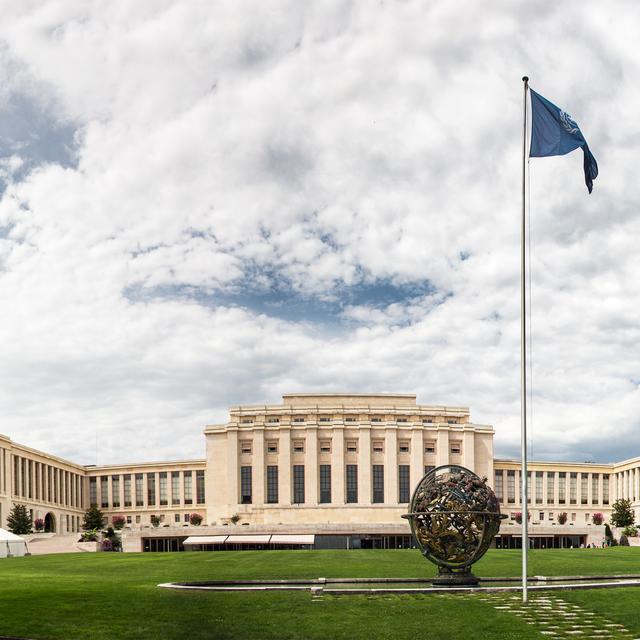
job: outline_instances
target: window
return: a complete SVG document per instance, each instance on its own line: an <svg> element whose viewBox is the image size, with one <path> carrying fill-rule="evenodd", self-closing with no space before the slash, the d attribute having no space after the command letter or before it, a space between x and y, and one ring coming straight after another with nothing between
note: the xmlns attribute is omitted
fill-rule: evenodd
<svg viewBox="0 0 640 640"><path fill-rule="evenodd" d="M408 503L410 499L410 465L399 465L398 470L398 481L399 499L399 503Z"/></svg>
<svg viewBox="0 0 640 640"><path fill-rule="evenodd" d="M108 476L100 476L101 494L101 508L109 508L108 493Z"/></svg>
<svg viewBox="0 0 640 640"><path fill-rule="evenodd" d="M581 476L581 504L588 504L588 476L584 472Z"/></svg>
<svg viewBox="0 0 640 640"><path fill-rule="evenodd" d="M132 490L131 479L131 474L126 474L123 476L124 482L124 507L132 507L132 495L131 488Z"/></svg>
<svg viewBox="0 0 640 640"><path fill-rule="evenodd" d="M457 424L457 420L455 419L447 419L447 423L450 424Z"/></svg>
<svg viewBox="0 0 640 640"><path fill-rule="evenodd" d="M504 502L504 498L503 491L504 493L503 474L503 470L496 470L494 477L494 490L499 502Z"/></svg>
<svg viewBox="0 0 640 640"><path fill-rule="evenodd" d="M319 422L322 423L328 423L332 421L331 417L327 416L320 416L319 418Z"/></svg>
<svg viewBox="0 0 640 640"><path fill-rule="evenodd" d="M89 499L90 505L97 505L97 481L96 477L90 477L89 482Z"/></svg>
<svg viewBox="0 0 640 640"><path fill-rule="evenodd" d="M590 514L589 513L585 513L585 522L589 522L590 516Z"/></svg>
<svg viewBox="0 0 640 640"><path fill-rule="evenodd" d="M147 505L155 505L156 503L155 473L147 473Z"/></svg>
<svg viewBox="0 0 640 640"><path fill-rule="evenodd" d="M252 466L241 466L241 473L240 477L241 483L241 504L252 504Z"/></svg>
<svg viewBox="0 0 640 640"><path fill-rule="evenodd" d="M242 418L241 420L241 424L252 424L254 423L254 419L252 418Z"/></svg>
<svg viewBox="0 0 640 640"><path fill-rule="evenodd" d="M331 503L331 465L322 464L324 465L320 465L320 503Z"/></svg>
<svg viewBox="0 0 640 640"><path fill-rule="evenodd" d="M603 497L602 501L604 505L609 505L609 474L603 474L602 479L602 491Z"/></svg>
<svg viewBox="0 0 640 640"><path fill-rule="evenodd" d="M543 501L543 471L536 471L535 474L536 490L535 488L536 494L536 504L541 504Z"/></svg>
<svg viewBox="0 0 640 640"><path fill-rule="evenodd" d="M252 441L241 441L240 445L241 453L246 454L251 454L252 452Z"/></svg>
<svg viewBox="0 0 640 640"><path fill-rule="evenodd" d="M346 467L346 503L358 503L358 481L357 472L358 468L357 465L349 464Z"/></svg>
<svg viewBox="0 0 640 640"><path fill-rule="evenodd" d="M172 501L172 505L180 505L180 471L171 471L171 483Z"/></svg>
<svg viewBox="0 0 640 640"><path fill-rule="evenodd" d="M268 465L267 468L267 503L274 504L278 503L278 466L274 465Z"/></svg>
<svg viewBox="0 0 640 640"><path fill-rule="evenodd" d="M599 489L598 474L593 474L592 479L592 503L598 504L600 500L599 497Z"/></svg>
<svg viewBox="0 0 640 640"><path fill-rule="evenodd" d="M357 419L354 417L350 416L345 418L345 422L351 423L356 422Z"/></svg>
<svg viewBox="0 0 640 640"><path fill-rule="evenodd" d="M426 465L424 468L424 473L425 475L434 470L436 466L432 465Z"/></svg>
<svg viewBox="0 0 640 640"><path fill-rule="evenodd" d="M555 503L554 484L554 480L555 476L553 472L547 472L547 502L551 504Z"/></svg>
<svg viewBox="0 0 640 640"><path fill-rule="evenodd" d="M160 505L165 507L168 503L168 493L167 472L159 472L159 489Z"/></svg>
<svg viewBox="0 0 640 640"><path fill-rule="evenodd" d="M120 507L120 479L119 475L113 475L111 479L112 481L112 505L115 509Z"/></svg>
<svg viewBox="0 0 640 640"><path fill-rule="evenodd" d="M373 470L372 477L373 490L372 503L384 503L384 465L373 465L372 472Z"/></svg>
<svg viewBox="0 0 640 640"><path fill-rule="evenodd" d="M196 500L198 504L205 504L205 470L196 470Z"/></svg>
<svg viewBox="0 0 640 640"><path fill-rule="evenodd" d="M305 483L304 472L305 470L304 465L293 465L293 472L294 488L293 502L296 504L301 504L305 502Z"/></svg>
<svg viewBox="0 0 640 640"><path fill-rule="evenodd" d="M126 519L127 524L132 524L132 516L127 514Z"/></svg>
<svg viewBox="0 0 640 640"><path fill-rule="evenodd" d="M305 417L301 416L295 416L292 421L294 423L304 423L305 421Z"/></svg>
<svg viewBox="0 0 640 640"><path fill-rule="evenodd" d="M371 417L371 422L374 423L378 423L382 422L382 421L381 417L379 417L373 416L375 417Z"/></svg>
<svg viewBox="0 0 640 640"><path fill-rule="evenodd" d="M577 504L577 473L571 471L570 476L570 504Z"/></svg>
<svg viewBox="0 0 640 640"><path fill-rule="evenodd" d="M183 519L185 523L189 523L190 521L190 514L186 513L185 512Z"/></svg>
<svg viewBox="0 0 640 640"><path fill-rule="evenodd" d="M548 520L551 521L555 520L554 519L554 512L549 512L548 516Z"/></svg>
<svg viewBox="0 0 640 640"><path fill-rule="evenodd" d="M380 440L374 440L372 444L373 452L376 453L383 453L384 449L384 441Z"/></svg>
<svg viewBox="0 0 640 640"><path fill-rule="evenodd" d="M559 475L558 490L559 488L559 498L558 500L559 504L566 504L566 472L560 472Z"/></svg>
<svg viewBox="0 0 640 640"><path fill-rule="evenodd" d="M544 521L544 512L539 512L539 521Z"/></svg>
<svg viewBox="0 0 640 640"><path fill-rule="evenodd" d="M178 524L180 523L180 515L181 514L177 513L175 514L174 515L174 522Z"/></svg>
<svg viewBox="0 0 640 640"><path fill-rule="evenodd" d="M422 422L424 423L422 424L431 424L433 423L433 419L431 418L423 418Z"/></svg>
<svg viewBox="0 0 640 640"><path fill-rule="evenodd" d="M453 455L459 455L461 452L461 443L457 442L452 442L450 445L450 453Z"/></svg>
<svg viewBox="0 0 640 640"><path fill-rule="evenodd" d="M293 451L296 453L304 453L304 440L294 440L293 443Z"/></svg>
<svg viewBox="0 0 640 640"><path fill-rule="evenodd" d="M348 440L346 443L346 448L347 452L357 452L357 440Z"/></svg>
<svg viewBox="0 0 640 640"><path fill-rule="evenodd" d="M400 441L398 447L399 453L409 453L409 442L407 441Z"/></svg>
<svg viewBox="0 0 640 640"><path fill-rule="evenodd" d="M321 440L319 444L319 448L320 452L325 453L330 453L331 451L331 441L329 440Z"/></svg>
<svg viewBox="0 0 640 640"><path fill-rule="evenodd" d="M272 454L277 454L278 452L278 442L276 441L271 441L267 442L267 453Z"/></svg>
<svg viewBox="0 0 640 640"><path fill-rule="evenodd" d="M141 517L140 515L136 515L136 524L140 524L141 522Z"/></svg>
<svg viewBox="0 0 640 640"><path fill-rule="evenodd" d="M576 518L577 514L575 513L571 513L571 521L574 522L576 521Z"/></svg>
<svg viewBox="0 0 640 640"><path fill-rule="evenodd" d="M280 417L278 416L270 416L272 417L267 417L266 422L268 424L279 424L280 421Z"/></svg>
<svg viewBox="0 0 640 640"><path fill-rule="evenodd" d="M403 417L399 418L397 418L397 423L407 423L407 418Z"/></svg>
<svg viewBox="0 0 640 640"><path fill-rule="evenodd" d="M428 454L435 454L435 442L426 442L425 445L425 453Z"/></svg>
<svg viewBox="0 0 640 640"><path fill-rule="evenodd" d="M135 482L136 502L136 506L144 506L143 478L143 474L135 474Z"/></svg>
<svg viewBox="0 0 640 640"><path fill-rule="evenodd" d="M193 492L192 475L192 471L184 471L184 505L191 505L193 502Z"/></svg>
<svg viewBox="0 0 640 640"><path fill-rule="evenodd" d="M515 470L507 470L507 502L511 504L515 503Z"/></svg>

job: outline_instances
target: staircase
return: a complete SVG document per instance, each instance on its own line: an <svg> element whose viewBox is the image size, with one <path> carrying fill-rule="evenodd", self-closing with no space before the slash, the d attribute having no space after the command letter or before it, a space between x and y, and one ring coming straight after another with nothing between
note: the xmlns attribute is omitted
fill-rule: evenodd
<svg viewBox="0 0 640 640"><path fill-rule="evenodd" d="M29 536L24 536L27 543L28 551L33 555L37 555L67 553L84 552L89 550L81 546L78 542L80 535L78 532L71 534L36 534Z"/></svg>

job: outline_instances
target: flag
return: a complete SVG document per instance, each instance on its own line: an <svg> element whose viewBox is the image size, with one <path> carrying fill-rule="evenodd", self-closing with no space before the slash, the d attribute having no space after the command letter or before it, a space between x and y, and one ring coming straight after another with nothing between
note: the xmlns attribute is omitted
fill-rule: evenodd
<svg viewBox="0 0 640 640"><path fill-rule="evenodd" d="M593 180L598 176L598 166L577 123L572 119L570 115L534 91L530 89L532 118L532 129L530 150L529 157L544 157L560 155L564 155L582 146L584 157L583 165L586 185L590 194L593 187Z"/></svg>

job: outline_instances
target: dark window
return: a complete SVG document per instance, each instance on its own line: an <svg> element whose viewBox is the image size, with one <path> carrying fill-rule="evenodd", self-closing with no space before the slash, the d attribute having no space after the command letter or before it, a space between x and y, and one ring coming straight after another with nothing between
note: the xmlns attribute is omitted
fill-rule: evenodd
<svg viewBox="0 0 640 640"><path fill-rule="evenodd" d="M108 476L101 476L100 481L101 479L101 508L109 508L108 493ZM56 476L57 478L57 473Z"/></svg>
<svg viewBox="0 0 640 640"><path fill-rule="evenodd" d="M132 507L131 486L131 474L126 474L123 476L124 480L124 507Z"/></svg>
<svg viewBox="0 0 640 640"><path fill-rule="evenodd" d="M399 465L398 470L398 477L399 499L399 503L408 503L410 499L410 465Z"/></svg>
<svg viewBox="0 0 640 640"><path fill-rule="evenodd" d="M168 481L167 472L159 472L159 489L160 505L165 507L168 503L168 497L167 499L168 491Z"/></svg>
<svg viewBox="0 0 640 640"><path fill-rule="evenodd" d="M384 503L384 465L373 465L373 472L372 476L373 486L373 496L372 503Z"/></svg>
<svg viewBox="0 0 640 640"><path fill-rule="evenodd" d="M198 504L205 504L205 474L204 470L196 470L196 500Z"/></svg>
<svg viewBox="0 0 640 640"><path fill-rule="evenodd" d="M331 503L331 465L320 465L320 503Z"/></svg>
<svg viewBox="0 0 640 640"><path fill-rule="evenodd" d="M241 504L252 504L252 466L241 466Z"/></svg>
<svg viewBox="0 0 640 640"><path fill-rule="evenodd" d="M358 467L357 465L350 464L346 466L346 503L358 503L358 479L357 475Z"/></svg>
<svg viewBox="0 0 640 640"><path fill-rule="evenodd" d="M304 465L293 465L293 478L294 482L293 491L293 502L296 504L301 504L305 502L305 488L304 469Z"/></svg>
<svg viewBox="0 0 640 640"><path fill-rule="evenodd" d="M143 474L141 473L139 474L135 474L135 484L136 502L136 506L144 506L143 491Z"/></svg>
<svg viewBox="0 0 640 640"><path fill-rule="evenodd" d="M120 477L117 475L113 475L111 479L112 483L112 506L118 508L120 507Z"/></svg>
<svg viewBox="0 0 640 640"><path fill-rule="evenodd" d="M434 469L435 469L435 466L433 465L426 465L424 468L424 473L425 475Z"/></svg>
<svg viewBox="0 0 640 640"><path fill-rule="evenodd" d="M156 504L155 477L155 473L147 473L147 492L148 496L147 505L151 506Z"/></svg>
<svg viewBox="0 0 640 640"><path fill-rule="evenodd" d="M96 477L90 477L89 484L89 500L91 506L97 505L97 481Z"/></svg>
<svg viewBox="0 0 640 640"><path fill-rule="evenodd" d="M274 465L269 465L271 466L267 466L267 503L273 504L278 503L278 466Z"/></svg>
<svg viewBox="0 0 640 640"><path fill-rule="evenodd" d="M515 503L515 470L507 470L507 502L512 504Z"/></svg>

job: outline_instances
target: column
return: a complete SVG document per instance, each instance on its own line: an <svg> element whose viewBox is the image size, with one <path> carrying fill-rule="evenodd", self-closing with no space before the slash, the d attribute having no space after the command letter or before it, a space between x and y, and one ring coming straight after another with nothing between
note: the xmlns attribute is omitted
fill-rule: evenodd
<svg viewBox="0 0 640 640"><path fill-rule="evenodd" d="M254 506L263 506L265 502L265 489L266 477L264 463L264 427L260 425L253 430L252 455L252 490L253 494L252 499Z"/></svg>
<svg viewBox="0 0 640 640"><path fill-rule="evenodd" d="M593 492L593 473L591 472L587 474L587 480L588 484L587 491L587 501L590 508L593 506L593 498L594 500Z"/></svg>
<svg viewBox="0 0 640 640"><path fill-rule="evenodd" d="M345 504L346 495L345 486L345 476L346 470L344 456L344 428L341 426L334 426L332 434L332 454L331 458L332 462L331 476L332 482L332 503L339 505Z"/></svg>
<svg viewBox="0 0 640 640"><path fill-rule="evenodd" d="M108 499L109 509L113 508L113 491L112 478L111 473L105 476L107 479ZM158 490L157 478L156 480L156 493Z"/></svg>
<svg viewBox="0 0 640 640"><path fill-rule="evenodd" d="M36 473L36 461L31 461L30 470L30 478L31 496L32 500L36 500L36 480L37 482Z"/></svg>
<svg viewBox="0 0 640 640"><path fill-rule="evenodd" d="M515 482L516 500L515 504L521 506L522 506L521 493L521 470L516 468L515 475Z"/></svg>
<svg viewBox="0 0 640 640"><path fill-rule="evenodd" d="M640 502L640 469L636 467L634 470L635 494L635 500L636 502Z"/></svg>
<svg viewBox="0 0 640 640"><path fill-rule="evenodd" d="M21 458L18 456L14 456L13 459L17 469L17 486L15 489L15 495L22 496L22 469Z"/></svg>
<svg viewBox="0 0 640 640"><path fill-rule="evenodd" d="M554 478L554 504L556 508L560 507L559 502L559 472L553 472Z"/></svg>
<svg viewBox="0 0 640 640"><path fill-rule="evenodd" d="M305 504L310 505L317 505L319 493L318 489L319 481L318 458L318 446L317 429L315 425L308 428L306 432L305 453Z"/></svg>
<svg viewBox="0 0 640 640"><path fill-rule="evenodd" d="M236 505L240 504L239 487L238 452L238 434L237 430L227 430L227 449L228 463L227 472L228 502L233 511Z"/></svg>
<svg viewBox="0 0 640 640"><path fill-rule="evenodd" d="M423 427L412 429L411 435L410 452L411 450L410 467L410 490L411 495L424 474L424 452Z"/></svg>
<svg viewBox="0 0 640 640"><path fill-rule="evenodd" d="M369 425L361 425L358 432L359 436L358 441L358 504L372 504L372 492L371 481L372 477L371 454L371 434Z"/></svg>
<svg viewBox="0 0 640 640"><path fill-rule="evenodd" d="M437 429L436 456L436 466L441 466L449 463L449 433L448 429Z"/></svg>
<svg viewBox="0 0 640 640"><path fill-rule="evenodd" d="M463 466L475 472L475 435L473 431L465 430L463 434L463 439L462 446ZM492 478L489 482L493 482Z"/></svg>
<svg viewBox="0 0 640 640"><path fill-rule="evenodd" d="M280 427L279 434L279 449L278 462L279 466L278 470L279 482L279 503L282 505L291 505L292 495L292 475L291 452L291 431L289 427L285 425Z"/></svg>
<svg viewBox="0 0 640 640"><path fill-rule="evenodd" d="M397 430L395 426L392 428L387 427L385 431L384 459L385 461L385 503L395 505L399 504L398 485L398 453Z"/></svg>
<svg viewBox="0 0 640 640"><path fill-rule="evenodd" d="M543 493L542 498L542 506L545 507L548 505L548 487L547 483L548 473L547 471L543 471L543 482L542 489Z"/></svg>

